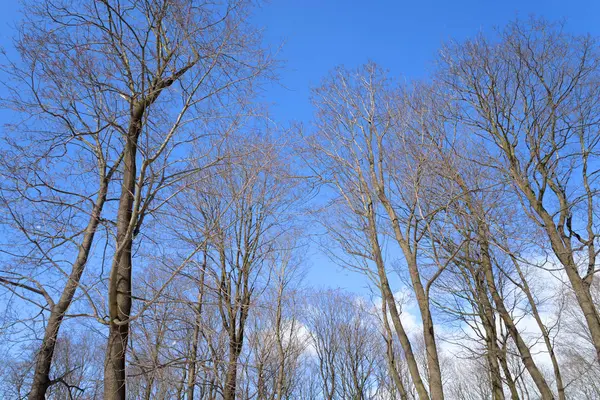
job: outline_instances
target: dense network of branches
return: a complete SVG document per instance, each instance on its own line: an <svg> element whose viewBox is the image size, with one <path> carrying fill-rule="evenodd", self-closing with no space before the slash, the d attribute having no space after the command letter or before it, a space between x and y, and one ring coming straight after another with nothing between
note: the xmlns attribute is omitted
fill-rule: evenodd
<svg viewBox="0 0 600 400"><path fill-rule="evenodd" d="M375 63L333 70L312 93L313 121L302 128L274 122L260 102L260 89L275 76L278 65L250 20L255 3L248 0L201 1L191 0L41 0L28 3L14 43L15 55L4 58L1 105L10 114L0 138L0 397L10 399L354 399L600 399L600 284L598 280L600 135L600 47L596 38L565 33L561 25L534 19L512 22L498 33L444 46L428 82L400 83ZM306 270L331 268L332 263L364 278L363 293L306 286Z"/></svg>

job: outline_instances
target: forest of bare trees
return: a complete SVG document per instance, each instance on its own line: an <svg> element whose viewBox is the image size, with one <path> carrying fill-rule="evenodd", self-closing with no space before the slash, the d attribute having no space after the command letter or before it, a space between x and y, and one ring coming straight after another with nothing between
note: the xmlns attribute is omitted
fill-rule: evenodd
<svg viewBox="0 0 600 400"><path fill-rule="evenodd" d="M600 286L597 261L600 251L600 43L596 37L566 32L561 23L534 18L513 21L490 35L474 33L471 39L445 43L427 80L400 80L372 61L359 67L337 67L312 88L310 125L274 120L261 94L287 66L265 42L251 18L257 4L250 0L29 0L14 34L14 53L3 53L0 104L10 118L1 130L0 159L0 399L254 399L258 400L477 399L600 399ZM331 268L331 264L360 276L366 289L359 293L335 287L311 287L304 278L308 269Z"/></svg>

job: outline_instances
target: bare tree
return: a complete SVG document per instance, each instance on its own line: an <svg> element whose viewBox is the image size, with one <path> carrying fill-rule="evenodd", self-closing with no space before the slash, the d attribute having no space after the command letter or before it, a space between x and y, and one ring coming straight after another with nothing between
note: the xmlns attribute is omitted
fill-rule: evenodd
<svg viewBox="0 0 600 400"><path fill-rule="evenodd" d="M190 142L206 134L197 123L215 100L222 107L251 95L253 79L263 73L269 62L260 49L258 35L247 23L250 3L242 1L207 4L190 1L47 1L28 5L28 13L17 45L26 67L14 71L24 85L13 87L13 103L22 109L31 106L65 131L56 136L66 145L72 142L87 151L98 163L99 184L87 227L81 237L79 252L56 308L48 293L35 289L46 298L53 312L41 350L30 398L42 398L49 384L48 374L56 332L78 286L105 200L109 182L119 168L120 195L116 212L116 239L108 289L109 331L105 377L105 397L110 398L125 398L125 360L131 305L132 245L145 217L157 207L151 205L159 191L172 186L191 171L184 170L175 160L183 154L176 155L177 143ZM49 192L68 193L76 198L78 192L71 188L61 189L46 182ZM18 276L4 278L5 283L24 290ZM28 90L28 99L20 95L23 88ZM107 160L109 155L114 159L111 165ZM47 149L54 151L55 144Z"/></svg>
<svg viewBox="0 0 600 400"><path fill-rule="evenodd" d="M494 188L493 196L497 199L502 199L498 194L498 181L485 169L476 168L478 164L459 162L466 158L459 153L460 143L452 143L452 135L445 139L443 127L446 125L443 116L441 121L431 120L431 124L422 126L424 137L429 137L433 145L431 149L437 153L448 176L459 189L460 196L458 202L457 217L453 222L457 231L466 236L463 242L454 244L454 248L464 248L453 261L463 262L468 265L467 269L473 272L473 279L481 279L485 284L485 292L489 294L497 311L518 349L524 364L534 381L543 398L552 399L554 396L538 366L533 359L529 347L517 327L515 320L511 315L506 299L498 285L497 271L504 271L500 268L495 268L500 262L494 252L494 238L502 234L494 229L501 224L496 223L500 217L495 213L501 210L491 196L488 188ZM443 103L424 103L417 107L422 110L433 110L436 104L443 110ZM496 396L502 396L496 382ZM451 257L456 250L451 249ZM485 300L483 293L479 298ZM464 247L464 242L469 244Z"/></svg>
<svg viewBox="0 0 600 400"><path fill-rule="evenodd" d="M440 77L451 96L460 103L455 118L476 135L482 137L498 151L495 167L503 171L518 191L525 210L533 221L546 235L553 253L565 272L583 312L599 359L600 355L600 316L593 304L590 290L596 271L597 240L595 163L598 138L598 58L597 45L592 38L569 35L558 26L532 19L527 23L513 22L502 32L499 43L492 43L483 37L443 50L443 72Z"/></svg>
<svg viewBox="0 0 600 400"><path fill-rule="evenodd" d="M600 124L600 53L596 39L565 34L560 25L534 19L510 23L493 41L484 37L443 47L439 67L429 83L400 84L372 62L353 70L335 68L313 92L314 122L298 147L292 130L282 132L253 100L275 66L250 18L255 1L137 0L30 0L15 42L19 61L6 61L1 105L15 111L15 122L2 133L0 148L0 271L0 356L10 361L0 366L0 397L40 399L219 399L272 400L295 399L540 399L595 398L600 394L600 287L596 274L598 238L597 206ZM336 264L361 275L372 297L336 289L304 290L301 277L308 237L320 239L321 248ZM304 230L306 213L323 229Z"/></svg>
<svg viewBox="0 0 600 400"><path fill-rule="evenodd" d="M295 202L295 182L286 170L279 143L269 141L265 134L260 138L249 134L247 138L239 137L230 145L231 155L209 175L205 175L201 186L196 186L195 199L191 205L204 232L211 232L209 237L199 236L200 244L206 247L206 284L210 289L227 343L227 359L223 360L226 367L221 389L224 399L235 399L237 391L239 360L244 344L248 319L256 301L255 296L265 290L272 268L274 256L286 246L280 241L286 231L291 228L290 220Z"/></svg>
<svg viewBox="0 0 600 400"><path fill-rule="evenodd" d="M378 267L378 277L399 337L406 336L396 320L398 313L387 279L383 259L378 260L380 252L379 236L384 232L390 232L403 256L420 312L427 357L427 371L429 375L429 395L422 386L416 365L411 366L411 375L421 398L443 398L442 380L430 302L430 290L433 283L442 273L443 268L428 268L419 257L426 231L426 227L438 211L427 201L428 170L422 165L426 157L418 138L405 135L405 127L409 117L404 114L406 110L401 89L391 83L380 68L373 64L368 64L356 72L351 72L340 69L336 70L315 93L314 102L317 109L317 133L312 150L319 153L314 164L325 181L332 184L338 190L340 198L345 199L351 211L364 220L360 222L359 229L363 230L373 248L368 251ZM407 339L401 339L408 363L412 363Z"/></svg>
<svg viewBox="0 0 600 400"><path fill-rule="evenodd" d="M381 359L383 342L377 332L377 324L366 303L361 304L362 299L354 297L340 291L326 291L315 293L308 303L305 319L316 354L316 362L322 387L321 396L326 399L370 399L376 392L376 384L375 369L376 363Z"/></svg>

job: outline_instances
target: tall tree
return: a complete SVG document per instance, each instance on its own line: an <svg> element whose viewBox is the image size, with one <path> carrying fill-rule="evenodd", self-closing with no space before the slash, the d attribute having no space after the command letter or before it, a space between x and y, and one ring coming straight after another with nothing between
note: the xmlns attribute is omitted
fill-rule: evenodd
<svg viewBox="0 0 600 400"><path fill-rule="evenodd" d="M454 117L474 134L485 139L497 151L496 165L517 189L526 212L545 234L557 261L562 265L586 320L599 360L600 356L600 315L594 304L590 289L597 270L596 266L598 229L596 197L597 191L597 159L599 96L597 81L600 73L597 42L590 37L569 35L560 26L533 19L525 23L514 22L501 32L499 42L495 43L481 36L464 44L449 46L443 57L443 67L439 78L449 96L459 101Z"/></svg>
<svg viewBox="0 0 600 400"><path fill-rule="evenodd" d="M442 378L431 308L430 288L444 269L426 268L420 256L427 226L438 212L428 201L428 183L430 171L422 165L426 157L418 137L405 135L408 118L402 89L387 78L384 71L371 62L354 72L339 68L314 92L314 103L317 111L316 134L312 145L315 171L337 190L339 198L346 201L349 210L356 215L355 229L363 232L371 248L361 252L377 264L378 280L383 292L382 296L388 303L388 308L407 357L407 363L412 364L408 342L396 317L399 313L389 285L379 242L382 231L390 232L403 256L408 276L419 308L423 329L429 379L429 395L419 382L420 378L416 364L411 367L411 375L421 398L443 398ZM338 236L342 242L352 243L352 236L347 230ZM356 249L347 248L351 254L360 254Z"/></svg>
<svg viewBox="0 0 600 400"><path fill-rule="evenodd" d="M40 136L49 135L47 156L75 144L96 162L99 182L92 208L83 212L90 216L86 228L78 237L78 251L59 301L55 302L43 290L37 289L49 304L51 318L46 326L46 337L42 343L30 398L43 398L50 382L48 375L53 349L61 322L79 284L106 197L110 180L118 177L119 201L115 211L116 240L108 288L108 319L109 333L105 369L105 397L110 398L125 398L125 361L132 296L132 245L145 217L156 209L150 206L160 191L172 186L192 170L184 170L176 160L187 155L178 144L197 140L207 134L197 125L215 103L220 108L209 117L224 117L231 109L228 104L246 102L252 91L255 78L263 74L270 62L261 49L257 31L248 24L248 17L252 4L245 1L209 3L190 1L92 1L48 0L27 4L27 13L16 44L23 64L12 64L13 75L20 79L8 85L12 88L11 104L25 112L44 116L43 121L51 121L59 134L48 134L35 125ZM45 180L46 192L77 198L80 192L74 187L61 188ZM12 286L20 280L22 290L24 281L9 275L3 282ZM89 190L81 194L91 197Z"/></svg>

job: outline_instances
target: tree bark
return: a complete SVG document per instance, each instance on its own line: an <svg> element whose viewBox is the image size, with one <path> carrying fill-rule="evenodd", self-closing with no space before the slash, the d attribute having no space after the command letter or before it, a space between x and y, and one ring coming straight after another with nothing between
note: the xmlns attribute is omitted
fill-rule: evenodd
<svg viewBox="0 0 600 400"><path fill-rule="evenodd" d="M409 274L420 312L423 325L423 334L425 345L427 364L429 375L429 389L432 398L442 400L444 399L441 371L438 352L435 337L433 321L431 315L429 301L429 297L423 286L416 257L414 253L410 248L401 231L397 214L380 184L378 187L378 197L382 203L391 221L396 240L401 248L408 265Z"/></svg>
<svg viewBox="0 0 600 400"><path fill-rule="evenodd" d="M571 238L563 231L563 227L555 224L554 220L543 204L537 197L527 181L523 179L517 167L518 162L513 153L508 150L509 158L511 165L511 173L513 177L529 203L542 220L542 226L550 241L553 251L563 266L574 291L577 301L584 315L596 353L596 358L600 363L600 315L591 295L590 290L591 282L594 276L593 272L595 256L595 252L589 253L592 272L582 278L573 257L573 250L571 246ZM561 219L564 219L564 215L570 208L564 194L558 188L553 188L559 199L561 207ZM593 250L593 237L589 246Z"/></svg>
<svg viewBox="0 0 600 400"><path fill-rule="evenodd" d="M498 358L504 374L507 385L511 394L511 400L520 400L520 399L516 385L509 368L507 358L507 345L505 337L502 344L502 348L498 354Z"/></svg>
<svg viewBox="0 0 600 400"><path fill-rule="evenodd" d="M485 217L484 213L477 205L472 197L468 186L459 173L455 177L457 183L462 189L466 206L468 210L477 222L476 231L477 239L480 251L480 261L487 286L497 310L505 325L509 333L516 345L523 363L533 380L540 393L543 400L550 400L555 398L547 383L533 359L527 345L524 341L504 303L496 287L490 250L489 229L485 221Z"/></svg>
<svg viewBox="0 0 600 400"><path fill-rule="evenodd" d="M429 388L432 399L444 400L441 372L437 347L435 338L434 327L429 306L429 297L425 291L422 283L416 257L409 247L401 233L397 216L387 198L382 197L386 195L381 192L380 197L387 211L392 223L396 239L402 250L407 261L410 278L420 312L423 325L423 335L425 343L426 356L429 375Z"/></svg>
<svg viewBox="0 0 600 400"><path fill-rule="evenodd" d="M65 314L72 302L89 256L90 251L100 220L100 216L107 196L108 184L114 170L112 168L107 175L102 177L99 191L87 225L77 257L73 264L72 269L65 287L58 302L51 306L51 311L42 342L36 358L36 362L31 390L28 396L29 400L44 400L48 389L51 384L50 375L51 365L60 328Z"/></svg>
<svg viewBox="0 0 600 400"><path fill-rule="evenodd" d="M407 334L403 327L394 297L389 285L379 242L377 235L376 224L372 203L367 205L367 211L369 223L369 236L380 282L379 284L382 296L382 301L385 301L390 311L390 315L399 340L406 356L409 370L420 400L429 400L429 395L422 380L416 360Z"/></svg>
<svg viewBox="0 0 600 400"><path fill-rule="evenodd" d="M196 309L195 308L196 314L195 323L193 333L191 351L188 362L189 362L187 386L186 394L188 400L193 400L196 382L196 365L197 361L198 345L200 337L200 332L202 321L202 312L204 297L204 286L207 263L207 251L205 248L204 253L204 259L200 276L198 302Z"/></svg>
<svg viewBox="0 0 600 400"><path fill-rule="evenodd" d="M487 292L485 289L486 286L485 279L480 272L473 271L475 276L478 300L481 308L480 314L480 318L485 331L486 339L485 337L487 352L486 356L490 370L490 374L492 389L492 395L494 400L504 400L504 394L498 359L498 345L497 338L496 321L494 317L494 310L489 300Z"/></svg>
<svg viewBox="0 0 600 400"><path fill-rule="evenodd" d="M137 153L137 142L142 129L142 119L146 106L142 103L138 103L133 107L130 124L125 144L123 161L124 165L122 185L117 216L117 228L116 249L110 276L109 287L109 314L110 318L108 339L104 369L104 399L109 400L126 400L126 353L129 331L129 318L132 304L131 289L133 228L136 221L132 221L137 173L136 157Z"/></svg>
<svg viewBox="0 0 600 400"><path fill-rule="evenodd" d="M241 346L235 340L230 343L229 356L229 360L227 368L225 381L224 386L223 400L235 400L236 393L237 389L237 376L238 358L241 350Z"/></svg>
<svg viewBox="0 0 600 400"><path fill-rule="evenodd" d="M396 368L394 351L393 346L392 332L387 317L387 306L385 301L382 301L382 319L384 330L384 337L386 344L386 357L388 365L389 372L393 379L394 383L396 387L400 393L401 400L407 400L408 396L400 375Z"/></svg>
<svg viewBox="0 0 600 400"><path fill-rule="evenodd" d="M489 245L485 230L480 223L478 236L481 253L481 261L488 287L494 301L497 310L515 343L521 356L522 361L532 378L543 400L553 400L554 396L547 383L533 359L529 349L519 332L503 301L496 288L489 249Z"/></svg>
<svg viewBox="0 0 600 400"><path fill-rule="evenodd" d="M283 346L282 327L283 289L283 285L281 282L278 290L276 316L275 332L277 343L277 348L280 359L276 377L275 394L275 398L278 400L282 400L284 395L284 383L285 377L286 357L285 350Z"/></svg>
<svg viewBox="0 0 600 400"><path fill-rule="evenodd" d="M543 322L539 313L537 305L524 275L517 260L511 255L511 259L518 273L522 283L520 285L530 304L532 313L541 332L553 366L553 371L555 376L558 396L559 400L565 400L565 395L564 386L560 369L548 330Z"/></svg>

